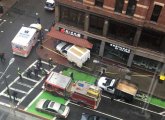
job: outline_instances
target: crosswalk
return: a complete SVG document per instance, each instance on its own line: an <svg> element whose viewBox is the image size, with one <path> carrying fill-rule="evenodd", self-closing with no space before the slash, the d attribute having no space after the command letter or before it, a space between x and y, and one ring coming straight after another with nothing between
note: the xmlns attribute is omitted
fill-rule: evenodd
<svg viewBox="0 0 165 120"><path fill-rule="evenodd" d="M8 86L8 89L7 87L1 92L0 93L0 103L2 103L6 105L7 106L9 106L11 102L12 102L13 104L13 98L14 100L13 94L15 91L16 95L14 103L17 108L17 106L24 100L25 100L28 95L40 84L45 77L45 75L42 75L41 71L39 71L39 74L37 78L34 73L33 71L31 77L32 78L27 77L26 73L28 70L29 69L34 70L34 69L36 66L38 61L37 60L35 61L26 69L21 73L22 78L22 80L19 76L14 79ZM51 68L48 63L44 61L42 61L42 64L41 69L44 69L48 74L56 68L56 65L53 65ZM10 96L12 99L12 101L11 101Z"/></svg>

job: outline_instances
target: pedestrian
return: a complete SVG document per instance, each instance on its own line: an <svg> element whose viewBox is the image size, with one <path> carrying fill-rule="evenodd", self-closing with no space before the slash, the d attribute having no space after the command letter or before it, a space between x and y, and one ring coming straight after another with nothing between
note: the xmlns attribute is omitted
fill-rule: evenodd
<svg viewBox="0 0 165 120"><path fill-rule="evenodd" d="M35 67L34 70L35 77L38 77L38 73L39 71L37 67Z"/></svg>
<svg viewBox="0 0 165 120"><path fill-rule="evenodd" d="M13 91L12 95L14 99L14 103L15 102L17 98L17 94L19 94L15 91Z"/></svg>
<svg viewBox="0 0 165 120"><path fill-rule="evenodd" d="M41 68L42 66L42 62L41 58L38 58L38 64Z"/></svg>
<svg viewBox="0 0 165 120"><path fill-rule="evenodd" d="M41 64L37 62L36 66L39 72L40 69L41 71Z"/></svg>
<svg viewBox="0 0 165 120"><path fill-rule="evenodd" d="M32 70L29 68L27 72L28 73L26 73L28 78L31 78Z"/></svg>
<svg viewBox="0 0 165 120"><path fill-rule="evenodd" d="M114 101L114 96L112 96L110 100L113 101Z"/></svg>
<svg viewBox="0 0 165 120"><path fill-rule="evenodd" d="M0 56L1 62L5 62L5 53L1 52L3 53L0 53Z"/></svg>
<svg viewBox="0 0 165 120"><path fill-rule="evenodd" d="M41 73L42 75L47 76L48 75L45 69L43 68L42 67Z"/></svg>
<svg viewBox="0 0 165 120"><path fill-rule="evenodd" d="M38 16L37 21L37 23L40 24L41 22L40 23L40 18Z"/></svg>
<svg viewBox="0 0 165 120"><path fill-rule="evenodd" d="M22 77L21 72L19 66L17 69L17 73L20 79L22 80Z"/></svg>
<svg viewBox="0 0 165 120"><path fill-rule="evenodd" d="M48 63L49 63L49 67L52 67L53 66L52 61L53 63L52 58L49 58Z"/></svg>

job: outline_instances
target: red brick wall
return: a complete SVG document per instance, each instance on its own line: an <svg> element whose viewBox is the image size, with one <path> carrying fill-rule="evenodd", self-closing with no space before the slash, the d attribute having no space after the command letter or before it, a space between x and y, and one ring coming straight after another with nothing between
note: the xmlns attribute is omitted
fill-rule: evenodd
<svg viewBox="0 0 165 120"><path fill-rule="evenodd" d="M105 6L109 6L111 8L115 8L115 0L104 0L104 4Z"/></svg>

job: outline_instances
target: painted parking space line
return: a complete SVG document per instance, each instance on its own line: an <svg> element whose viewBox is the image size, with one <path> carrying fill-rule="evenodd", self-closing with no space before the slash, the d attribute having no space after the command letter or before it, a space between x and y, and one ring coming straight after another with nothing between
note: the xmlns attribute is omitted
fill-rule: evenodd
<svg viewBox="0 0 165 120"><path fill-rule="evenodd" d="M92 109L91 109L87 107L83 107L84 108L90 110L104 115L107 116L114 118L118 120L123 120L123 119L109 114L103 113L103 112ZM71 102L69 103L72 104L76 106L82 107L82 106L79 105L75 103Z"/></svg>
<svg viewBox="0 0 165 120"><path fill-rule="evenodd" d="M140 109L144 109L144 108L134 105L133 104L127 103L118 99L114 99L114 101L126 104L133 107ZM153 113L158 114L160 113L147 109L148 110L145 109L147 111ZM110 97L102 95L102 97L104 97L108 99L112 99Z"/></svg>

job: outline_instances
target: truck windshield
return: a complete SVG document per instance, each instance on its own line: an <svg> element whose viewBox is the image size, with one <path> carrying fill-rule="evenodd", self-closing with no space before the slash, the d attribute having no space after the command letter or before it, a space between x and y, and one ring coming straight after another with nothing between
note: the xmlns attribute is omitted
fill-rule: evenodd
<svg viewBox="0 0 165 120"><path fill-rule="evenodd" d="M47 108L50 102L50 100L46 100L44 104L43 103L43 108Z"/></svg>

